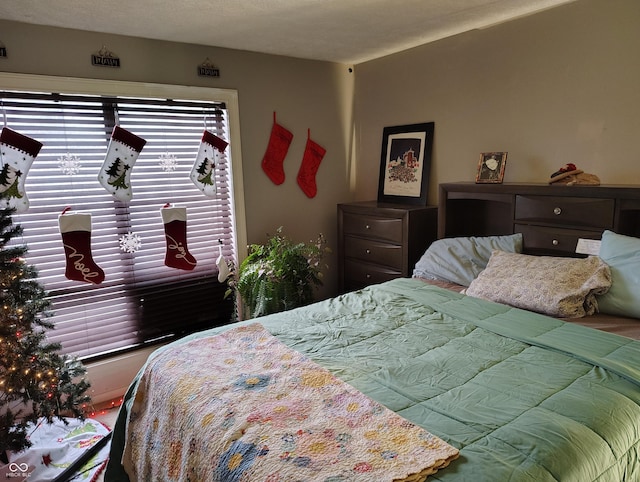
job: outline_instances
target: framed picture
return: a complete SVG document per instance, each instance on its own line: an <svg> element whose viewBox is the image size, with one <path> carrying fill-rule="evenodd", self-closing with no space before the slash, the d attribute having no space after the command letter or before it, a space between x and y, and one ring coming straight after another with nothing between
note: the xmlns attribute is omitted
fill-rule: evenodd
<svg viewBox="0 0 640 482"><path fill-rule="evenodd" d="M476 183L502 183L503 181L507 156L507 152L490 152L481 154L476 177Z"/></svg>
<svg viewBox="0 0 640 482"><path fill-rule="evenodd" d="M383 128L383 134L378 194L378 201L412 204L427 205L427 200L434 127L434 122L426 123L387 127Z"/></svg>

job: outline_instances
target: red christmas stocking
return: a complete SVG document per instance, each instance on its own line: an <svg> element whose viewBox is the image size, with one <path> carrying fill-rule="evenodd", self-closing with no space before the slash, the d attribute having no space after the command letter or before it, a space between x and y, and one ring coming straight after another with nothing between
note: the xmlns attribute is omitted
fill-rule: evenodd
<svg viewBox="0 0 640 482"><path fill-rule="evenodd" d="M165 232L166 246L165 265L172 268L187 270L193 270L197 264L196 260L188 251L186 236L186 208L182 208L165 206L161 209L161 213Z"/></svg>
<svg viewBox="0 0 640 482"><path fill-rule="evenodd" d="M22 213L28 211L29 203L24 187L26 176L33 162L43 145L38 141L5 127L0 132L0 208L15 208L17 213Z"/></svg>
<svg viewBox="0 0 640 482"><path fill-rule="evenodd" d="M297 177L297 181L303 192L310 198L316 197L317 189L315 177L321 162L326 152L326 150L311 139L309 129L308 133L308 137L303 158Z"/></svg>
<svg viewBox="0 0 640 482"><path fill-rule="evenodd" d="M277 185L282 184L285 179L285 175L283 167L283 163L294 135L285 128L276 122L276 115L274 111L273 120L274 120L267 149L262 160L262 168L269 178Z"/></svg>
<svg viewBox="0 0 640 482"><path fill-rule="evenodd" d="M59 217L59 227L62 237L65 252L66 262L66 268L65 275L67 279L75 281L81 281L96 284L101 284L105 277L103 270L94 262L91 252L91 214L65 214L66 210Z"/></svg>

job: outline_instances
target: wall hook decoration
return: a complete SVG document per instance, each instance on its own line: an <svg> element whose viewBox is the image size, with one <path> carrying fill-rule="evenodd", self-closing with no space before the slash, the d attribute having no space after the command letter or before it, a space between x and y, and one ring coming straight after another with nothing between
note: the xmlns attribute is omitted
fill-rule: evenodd
<svg viewBox="0 0 640 482"><path fill-rule="evenodd" d="M99 66L119 68L120 66L120 61L119 57L109 50L103 45L102 48L91 56L92 65Z"/></svg>
<svg viewBox="0 0 640 482"><path fill-rule="evenodd" d="M197 70L199 76L212 77L219 77L220 73L219 69L215 67L208 57L207 57L204 62L199 65Z"/></svg>

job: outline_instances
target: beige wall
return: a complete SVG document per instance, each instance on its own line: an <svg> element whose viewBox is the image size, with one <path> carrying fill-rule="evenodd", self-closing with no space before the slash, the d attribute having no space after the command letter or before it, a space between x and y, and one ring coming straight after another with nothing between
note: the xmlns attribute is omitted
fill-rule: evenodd
<svg viewBox="0 0 640 482"><path fill-rule="evenodd" d="M249 243L263 242L267 235L283 225L285 233L298 242L315 239L320 231L326 236L334 252L328 260L331 268L326 274L326 284L319 294L323 297L337 292L336 239L336 203L351 199L348 160L351 148L350 132L353 92L353 75L344 64L312 61L233 50L28 25L0 20L0 40L8 49L8 57L0 60L0 71L19 73L234 89L238 90L247 235ZM268 142L274 109L280 123L292 131L294 137L285 161L286 183L275 186L262 171L260 163ZM317 174L318 195L312 199L307 198L295 181L304 151L308 127L313 139L328 150ZM91 55L103 46L119 56L122 68L93 67L90 62ZM196 69L208 57L220 70L220 78L197 77Z"/></svg>
<svg viewBox="0 0 640 482"><path fill-rule="evenodd" d="M569 161L600 177L603 183L640 183L640 153L636 140L640 122L640 3L636 0L578 0L574 3L482 30L473 31L355 66L352 74L345 65L200 46L18 24L0 20L0 40L8 48L9 58L0 59L0 71L236 89L239 96L244 186L248 242L261 242L280 225L295 240L308 240L323 232L334 249L321 298L337 290L336 241L336 202L373 199L377 196L382 131L385 126L434 121L435 137L428 203L437 203L437 183L474 179L480 152L509 151L505 181L545 182L549 174ZM295 134L285 165L287 180L277 187L261 171L260 162L267 144L274 109L280 122ZM295 182L309 127L313 138L328 150L319 170L317 198L307 199ZM90 55L104 45L119 56L123 66L118 70L90 66ZM219 79L200 78L194 68L208 57L222 71Z"/></svg>
<svg viewBox="0 0 640 482"><path fill-rule="evenodd" d="M376 197L383 126L435 121L434 148L430 182L429 203L437 202L437 183L451 181L474 181L480 152L508 151L505 182L546 182L550 174L567 162L572 162L585 171L598 175L603 183L640 184L640 150L637 145L640 127L640 2L636 0L578 0L573 3L489 28L470 32L356 66L355 106L357 159L356 197L363 200Z"/></svg>

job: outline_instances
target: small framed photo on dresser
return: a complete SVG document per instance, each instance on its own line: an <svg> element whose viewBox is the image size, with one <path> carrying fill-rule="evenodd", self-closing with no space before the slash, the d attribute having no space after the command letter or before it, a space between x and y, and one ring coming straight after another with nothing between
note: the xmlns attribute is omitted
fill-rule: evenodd
<svg viewBox="0 0 640 482"><path fill-rule="evenodd" d="M504 174L507 157L507 152L490 152L481 154L476 177L476 183L502 183L504 178Z"/></svg>

